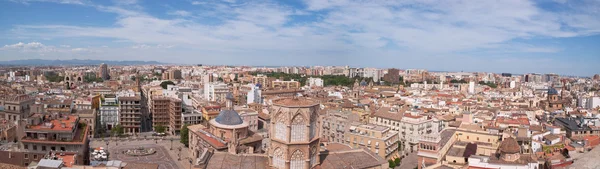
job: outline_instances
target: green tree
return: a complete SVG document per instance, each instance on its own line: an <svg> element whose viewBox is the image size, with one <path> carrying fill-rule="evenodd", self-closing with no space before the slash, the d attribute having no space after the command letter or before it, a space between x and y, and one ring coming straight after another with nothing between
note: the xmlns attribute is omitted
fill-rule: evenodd
<svg viewBox="0 0 600 169"><path fill-rule="evenodd" d="M400 158L395 158L394 160L395 166L400 166L401 160Z"/></svg>
<svg viewBox="0 0 600 169"><path fill-rule="evenodd" d="M396 166L394 161L390 159L389 161L388 159L389 168L395 168Z"/></svg>
<svg viewBox="0 0 600 169"><path fill-rule="evenodd" d="M188 142L189 136L188 138L189 133L188 126L189 125L185 124L180 131L180 142L186 146L187 148L189 145L189 140Z"/></svg>
<svg viewBox="0 0 600 169"><path fill-rule="evenodd" d="M163 89L167 89L167 86L170 85L175 85L175 83L171 81L163 81L160 85Z"/></svg>
<svg viewBox="0 0 600 169"><path fill-rule="evenodd" d="M124 134L124 130L122 126L121 125L118 125L114 126L111 130L111 134L114 136L120 136Z"/></svg>
<svg viewBox="0 0 600 169"><path fill-rule="evenodd" d="M164 133L166 131L166 127L161 125L156 126L154 127L155 131L155 132L160 133Z"/></svg>
<svg viewBox="0 0 600 169"><path fill-rule="evenodd" d="M48 81L51 82L60 82L64 80L64 77L63 76L59 76L55 74L49 74L45 76Z"/></svg>

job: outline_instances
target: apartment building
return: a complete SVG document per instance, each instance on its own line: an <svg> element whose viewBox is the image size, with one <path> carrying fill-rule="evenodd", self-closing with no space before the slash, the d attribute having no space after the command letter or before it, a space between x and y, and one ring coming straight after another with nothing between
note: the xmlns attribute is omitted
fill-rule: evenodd
<svg viewBox="0 0 600 169"><path fill-rule="evenodd" d="M151 109L152 115L152 123L154 127L159 126L163 126L168 127L168 131L172 134L178 134L180 130L182 125L181 121L182 111L182 100L177 98L173 98L161 96L153 96L152 101L152 105Z"/></svg>
<svg viewBox="0 0 600 169"><path fill-rule="evenodd" d="M288 81L276 80L271 82L271 87L277 89L298 89L302 86L300 86L300 82L296 81L292 79L293 80Z"/></svg>
<svg viewBox="0 0 600 169"><path fill-rule="evenodd" d="M103 127L108 130L110 130L114 127L119 124L120 119L119 112L119 107L116 95L108 94L102 97L100 106L99 110L100 116L100 122L102 126Z"/></svg>
<svg viewBox="0 0 600 169"><path fill-rule="evenodd" d="M200 124L202 121L202 117L203 115L201 111L199 110L189 110L183 109L187 111L183 112L182 111L181 120L182 124L185 125L187 124L188 125Z"/></svg>
<svg viewBox="0 0 600 169"><path fill-rule="evenodd" d="M79 117L75 115L62 115L58 113L55 113L51 115L46 115L36 114L30 117L27 122L29 124L24 128L25 135L21 140L23 146L22 151L36 154L47 154L51 151L56 153L67 152L76 154L76 164L88 164L89 162L88 158L89 143L87 131L89 127L81 125ZM28 158L26 154L24 158Z"/></svg>
<svg viewBox="0 0 600 169"><path fill-rule="evenodd" d="M436 134L440 132L443 128L442 121L432 118L428 116L420 115L419 111L413 110L404 109L398 110L394 110L390 108L382 108L375 113L370 119L369 122L372 124L380 125L388 127L392 130L399 132L399 139L401 143L402 150L412 152L416 151L420 136L424 134Z"/></svg>
<svg viewBox="0 0 600 169"><path fill-rule="evenodd" d="M355 148L366 148L385 159L393 159L399 157L398 150L398 132L392 131L387 127L369 124L357 124L355 123L349 127L348 132L345 132L346 144L348 144Z"/></svg>
<svg viewBox="0 0 600 169"><path fill-rule="evenodd" d="M208 100L208 101L225 102L227 93L230 93L229 87L224 83L208 83L204 84L204 98Z"/></svg>
<svg viewBox="0 0 600 169"><path fill-rule="evenodd" d="M359 122L359 115L355 114L350 111L332 110L328 110L325 115L323 119L322 128L322 138L326 138L329 143L346 143L345 138L345 132L348 131L350 127L353 122Z"/></svg>
<svg viewBox="0 0 600 169"><path fill-rule="evenodd" d="M259 84L263 86L264 87L270 87L268 86L272 83L270 83L268 77L262 74L259 74L253 77L252 78L252 83L256 85Z"/></svg>
<svg viewBox="0 0 600 169"><path fill-rule="evenodd" d="M244 121L248 123L248 130L256 132L258 129L258 112L252 109L248 108L235 108L235 111L237 111L242 119Z"/></svg>
<svg viewBox="0 0 600 169"><path fill-rule="evenodd" d="M119 97L118 99L120 116L119 114L120 122L120 123L124 130L124 133L131 134L135 133L139 133L141 130L142 115L141 110L141 97L137 96L135 97Z"/></svg>
<svg viewBox="0 0 600 169"><path fill-rule="evenodd" d="M182 100L180 99L174 98L170 98L169 105L169 132L174 135L179 134L180 131L182 126L181 120L182 110Z"/></svg>
<svg viewBox="0 0 600 169"><path fill-rule="evenodd" d="M2 117L10 121L15 121L23 119L28 117L30 113L31 106L35 103L35 98L28 95L23 94L19 94L17 95L9 95L1 97L0 98L0 104L4 109L0 111L0 117Z"/></svg>
<svg viewBox="0 0 600 169"><path fill-rule="evenodd" d="M153 106L149 108L151 109L152 125L154 127L161 126L165 126L165 127L169 126L170 121L169 119L170 115L169 109L170 111L170 98L166 97L158 96L153 96L151 100L151 105Z"/></svg>

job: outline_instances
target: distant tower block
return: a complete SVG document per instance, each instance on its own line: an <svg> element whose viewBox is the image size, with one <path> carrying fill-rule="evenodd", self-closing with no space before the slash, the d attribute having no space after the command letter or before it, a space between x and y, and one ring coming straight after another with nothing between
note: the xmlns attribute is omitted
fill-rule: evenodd
<svg viewBox="0 0 600 169"><path fill-rule="evenodd" d="M270 134L271 140L268 152L269 156L269 163L271 167L279 169L307 169L312 168L320 162L318 157L320 140L318 115L319 104L315 101L302 98L285 98L273 101L271 116L271 121Z"/></svg>

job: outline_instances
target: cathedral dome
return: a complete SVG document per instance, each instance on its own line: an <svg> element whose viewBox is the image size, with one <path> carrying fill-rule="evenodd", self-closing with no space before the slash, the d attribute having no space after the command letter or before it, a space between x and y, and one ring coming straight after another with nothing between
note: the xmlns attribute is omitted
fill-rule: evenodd
<svg viewBox="0 0 600 169"><path fill-rule="evenodd" d="M215 119L216 122L223 125L238 125L243 123L243 121L242 119L236 111L232 110L222 110L219 114Z"/></svg>
<svg viewBox="0 0 600 169"><path fill-rule="evenodd" d="M520 147L518 143L515 138L509 137L505 139L501 142L501 144L499 148L500 152L504 154L505 153L512 154L519 153L520 151Z"/></svg>
<svg viewBox="0 0 600 169"><path fill-rule="evenodd" d="M548 91L548 95L558 95L558 91L554 88L549 88Z"/></svg>

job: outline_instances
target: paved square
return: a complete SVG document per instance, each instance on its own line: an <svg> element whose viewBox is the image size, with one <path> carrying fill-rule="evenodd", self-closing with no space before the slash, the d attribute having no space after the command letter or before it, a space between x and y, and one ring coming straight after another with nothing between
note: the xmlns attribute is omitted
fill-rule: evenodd
<svg viewBox="0 0 600 169"><path fill-rule="evenodd" d="M111 146L109 150L110 154L109 160L120 160L125 162L142 163L147 163L158 164L160 169L177 169L182 167L177 166L177 162L168 155L168 150L161 146L150 144L145 144L141 145L127 145ZM122 153L131 149L140 148L138 147L142 147L148 149L152 148L157 152L151 155L143 156L131 156Z"/></svg>

